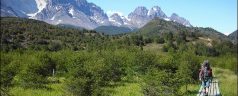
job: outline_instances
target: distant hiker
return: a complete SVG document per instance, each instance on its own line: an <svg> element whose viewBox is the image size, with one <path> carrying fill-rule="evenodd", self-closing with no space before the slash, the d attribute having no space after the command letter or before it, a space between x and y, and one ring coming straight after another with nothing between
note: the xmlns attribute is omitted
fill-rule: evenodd
<svg viewBox="0 0 238 96"><path fill-rule="evenodd" d="M204 93L207 94L208 92L208 88L209 90L210 83L212 80L213 75L212 74L212 69L211 68L208 60L205 60L202 65L199 73L199 80L203 81L202 82L203 90L204 88Z"/></svg>

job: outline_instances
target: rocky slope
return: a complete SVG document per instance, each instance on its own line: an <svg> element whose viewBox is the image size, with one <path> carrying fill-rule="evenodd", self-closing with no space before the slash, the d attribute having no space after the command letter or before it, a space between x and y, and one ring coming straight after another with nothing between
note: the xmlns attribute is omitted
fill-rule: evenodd
<svg viewBox="0 0 238 96"><path fill-rule="evenodd" d="M237 44L237 39L238 37L237 33L238 31L237 30L228 35L228 38L231 39L234 44Z"/></svg>

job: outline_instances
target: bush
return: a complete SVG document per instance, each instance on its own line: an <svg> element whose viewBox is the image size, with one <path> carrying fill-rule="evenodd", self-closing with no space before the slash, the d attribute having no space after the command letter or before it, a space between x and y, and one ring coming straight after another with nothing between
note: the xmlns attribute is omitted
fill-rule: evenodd
<svg viewBox="0 0 238 96"><path fill-rule="evenodd" d="M19 63L15 61L11 62L11 63L4 66L1 66L0 77L2 78L0 79L1 81L0 80L1 87L6 87L4 88L9 87L13 85L13 82L12 82L16 74L18 73L19 69L19 64L18 66Z"/></svg>
<svg viewBox="0 0 238 96"><path fill-rule="evenodd" d="M66 85L68 87L66 87L68 91L72 93L73 95L78 96L96 96L100 94L100 88L98 84L97 78L93 78L95 77L93 74L87 73L87 76L83 76L71 78L69 78Z"/></svg>
<svg viewBox="0 0 238 96"><path fill-rule="evenodd" d="M1 57L0 59L1 63L0 68L1 66L0 71L0 78L1 76L0 82L1 88L5 89L6 88L13 86L13 82L12 82L16 74L19 72L20 68L19 68L21 64L19 61L20 60L15 60L18 56L17 57L15 53L9 54L10 53L5 53L1 52Z"/></svg>
<svg viewBox="0 0 238 96"><path fill-rule="evenodd" d="M164 52L168 52L169 48L167 45L164 45L162 48L163 53Z"/></svg>
<svg viewBox="0 0 238 96"><path fill-rule="evenodd" d="M214 48L212 47L208 47L204 44L202 43L198 43L196 46L195 53L196 55L203 56L219 56L219 52Z"/></svg>
<svg viewBox="0 0 238 96"><path fill-rule="evenodd" d="M48 50L51 51L58 51L62 49L62 45L60 41L52 41L48 46Z"/></svg>
<svg viewBox="0 0 238 96"><path fill-rule="evenodd" d="M157 38L156 39L156 43L161 44L165 43L165 42L164 38L159 37Z"/></svg>
<svg viewBox="0 0 238 96"><path fill-rule="evenodd" d="M150 38L145 38L144 40L145 44L152 43L154 41Z"/></svg>
<svg viewBox="0 0 238 96"><path fill-rule="evenodd" d="M166 71L159 71L155 69L153 69L148 73L146 74L143 80L144 80L145 84L142 84L142 86L143 92L145 96L177 96L179 87L180 87L179 83L178 83L176 78L175 78L174 74L171 73L171 72L164 70Z"/></svg>
<svg viewBox="0 0 238 96"><path fill-rule="evenodd" d="M122 62L123 62L123 59L121 57L117 56L116 56L113 54L109 55L109 54L105 57L104 58L105 66L104 66L102 71L98 74L102 75L103 82L104 81L112 81L117 82L115 81L120 81L123 76L125 76L125 68L122 66L124 66Z"/></svg>
<svg viewBox="0 0 238 96"><path fill-rule="evenodd" d="M45 84L46 84L48 83L46 78L45 77L35 73L31 73L27 72L23 73L23 72L18 75L16 76L18 76L20 80L19 79L20 85L21 86L25 88L46 88ZM29 71L28 69L27 71Z"/></svg>
<svg viewBox="0 0 238 96"><path fill-rule="evenodd" d="M156 58L155 58L156 56L150 53L140 52L137 54L136 53L134 64L135 68L136 67L135 71L141 73L141 74L145 74L150 68L152 68L156 67Z"/></svg>
<svg viewBox="0 0 238 96"><path fill-rule="evenodd" d="M94 96L99 94L100 87L99 84L101 80L100 76L98 73L101 69L102 68L101 65L102 64L93 52L87 53L89 52L82 52L80 53L75 55L75 58L72 59L72 64L68 65L69 66L68 69L69 70L68 77L69 78L66 82L66 86L65 89L69 92L76 96ZM97 66L95 62L99 63L97 64Z"/></svg>
<svg viewBox="0 0 238 96"><path fill-rule="evenodd" d="M26 67L22 70L21 71L17 76L19 80L20 81L16 81L19 82L22 87L29 88L45 88L45 85L43 85L48 83L47 77L52 75L52 71L55 67L55 64L53 60L46 54L39 53L39 55L35 57L34 58L33 60L28 62L29 63L25 65Z"/></svg>

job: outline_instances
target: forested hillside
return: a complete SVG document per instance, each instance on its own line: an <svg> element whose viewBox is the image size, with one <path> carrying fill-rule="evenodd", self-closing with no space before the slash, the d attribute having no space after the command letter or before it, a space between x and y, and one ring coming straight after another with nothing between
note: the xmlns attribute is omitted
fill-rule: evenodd
<svg viewBox="0 0 238 96"><path fill-rule="evenodd" d="M7 50L23 49L42 50L57 51L63 49L81 50L87 48L96 48L92 46L94 45L103 44L102 42L107 42L111 40L109 40L109 36L103 35L92 30L80 30L72 28L62 28L58 26L54 26L41 21L32 20L28 19L10 18L2 18L1 21L1 30L2 28L1 34L2 38L1 38L3 46L2 45L2 50L4 50L9 51ZM105 46L106 48L106 45L102 45Z"/></svg>
<svg viewBox="0 0 238 96"><path fill-rule="evenodd" d="M132 94L150 96L164 96L195 95L197 91L196 87L189 89L191 87L199 85L198 74L201 63L205 60L209 60L212 66L225 69L237 74L237 49L237 45L234 45L221 34L209 28L198 28L188 27L172 22L156 19L146 25L137 32L127 34L113 35L107 35L91 30L80 30L69 28L64 28L47 24L43 22L29 19L11 18L1 18L1 80L1 95L32 96L82 96L118 96L118 94L128 95ZM122 91L124 87L132 90ZM224 93L229 91L223 89Z"/></svg>
<svg viewBox="0 0 238 96"><path fill-rule="evenodd" d="M166 21L162 19L158 18L155 18L143 27L138 31L138 34L143 34L151 37L161 35L165 33L180 33L182 32L186 34L187 35L195 37L203 36L204 37L208 37L214 40L223 41L229 41L228 37L225 35L211 28L192 27L187 27L175 22L171 21Z"/></svg>
<svg viewBox="0 0 238 96"><path fill-rule="evenodd" d="M97 30L95 31L106 34L113 35L119 34L132 32L133 31L137 29L132 29L125 27L110 26L101 26L96 28L93 30Z"/></svg>

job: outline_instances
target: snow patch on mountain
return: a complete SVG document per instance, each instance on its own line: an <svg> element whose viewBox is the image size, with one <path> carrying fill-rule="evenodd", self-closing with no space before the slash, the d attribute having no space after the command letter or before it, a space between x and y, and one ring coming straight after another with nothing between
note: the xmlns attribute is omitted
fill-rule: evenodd
<svg viewBox="0 0 238 96"><path fill-rule="evenodd" d="M72 7L69 11L69 12L73 17L74 13L74 9Z"/></svg>
<svg viewBox="0 0 238 96"><path fill-rule="evenodd" d="M62 21L63 20L58 20L56 24L57 25L61 23Z"/></svg>
<svg viewBox="0 0 238 96"><path fill-rule="evenodd" d="M49 20L55 20L55 16L54 16Z"/></svg>
<svg viewBox="0 0 238 96"><path fill-rule="evenodd" d="M159 9L154 7L153 6L152 10L157 11Z"/></svg>
<svg viewBox="0 0 238 96"><path fill-rule="evenodd" d="M109 17L109 21L114 22L116 22L114 19L110 18Z"/></svg>
<svg viewBox="0 0 238 96"><path fill-rule="evenodd" d="M123 25L121 23L117 22L117 21L110 18L109 20L110 22L115 24L115 26L117 26L120 25L118 26Z"/></svg>
<svg viewBox="0 0 238 96"><path fill-rule="evenodd" d="M189 21L184 18L179 16L178 14L174 13L173 13L170 18L170 20L173 20L171 21L176 22L188 27L191 27L192 26Z"/></svg>
<svg viewBox="0 0 238 96"><path fill-rule="evenodd" d="M48 1L46 0L35 0L35 2L37 6L38 11L34 13L30 13L26 14L30 17L28 18L34 19L34 17L36 14L41 12L46 6Z"/></svg>
<svg viewBox="0 0 238 96"><path fill-rule="evenodd" d="M162 18L167 21L172 21L168 18Z"/></svg>
<svg viewBox="0 0 238 96"><path fill-rule="evenodd" d="M47 0L35 0L37 5L38 11L39 12L43 10L46 6L47 4Z"/></svg>

